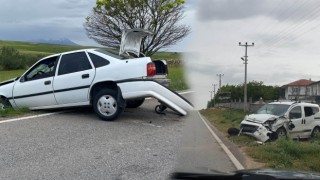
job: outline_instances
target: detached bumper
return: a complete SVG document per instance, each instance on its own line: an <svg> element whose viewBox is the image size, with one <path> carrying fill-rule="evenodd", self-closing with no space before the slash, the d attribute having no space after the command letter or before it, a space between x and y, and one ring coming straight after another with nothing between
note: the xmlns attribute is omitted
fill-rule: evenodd
<svg viewBox="0 0 320 180"><path fill-rule="evenodd" d="M262 142L266 142L269 138L268 134L272 132L268 130L268 129L261 124L252 123L248 122L247 122L240 124L240 132L241 134L245 134L256 138L258 140Z"/></svg>
<svg viewBox="0 0 320 180"><path fill-rule="evenodd" d="M131 80L121 81L117 82L118 85L121 89L124 100L125 99L141 98L146 97L153 97L157 99L168 107L182 115L186 115L188 111L193 110L193 107L191 103L180 95L155 81L151 80L138 80L135 79Z"/></svg>

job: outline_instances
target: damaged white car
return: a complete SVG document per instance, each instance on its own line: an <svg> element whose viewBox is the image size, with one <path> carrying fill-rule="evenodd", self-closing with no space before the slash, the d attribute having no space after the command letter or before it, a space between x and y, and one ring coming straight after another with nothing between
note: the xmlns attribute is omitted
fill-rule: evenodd
<svg viewBox="0 0 320 180"><path fill-rule="evenodd" d="M320 132L320 120L319 105L310 103L290 102L275 102L267 104L263 106L254 114L247 115L241 123L240 126L240 134L244 134L252 136L262 142L265 142L269 140L274 140L280 137L287 136L293 138L309 138L316 135Z"/></svg>
<svg viewBox="0 0 320 180"><path fill-rule="evenodd" d="M114 53L99 49L86 49L61 53L49 56L40 60L31 67L20 77L0 83L0 108L4 108L8 107L19 108L26 107L30 109L45 109L80 106L92 106L97 115L104 120L114 120L121 114L126 106L137 107L142 104L145 97L153 97L159 100L160 104L156 109L157 112L161 112L167 107L172 109L182 115L186 115L188 111L193 109L192 104L178 94L170 90L165 85L168 83L164 80L154 79L155 76L167 73L166 65L164 61L152 61L150 57L146 57L140 53L140 46L142 38L153 33L142 29L124 30L119 55Z"/></svg>

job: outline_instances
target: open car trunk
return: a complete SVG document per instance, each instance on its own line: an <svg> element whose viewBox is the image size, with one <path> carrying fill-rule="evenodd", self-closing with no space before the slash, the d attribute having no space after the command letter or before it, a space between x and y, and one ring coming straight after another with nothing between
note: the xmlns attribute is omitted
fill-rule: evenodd
<svg viewBox="0 0 320 180"><path fill-rule="evenodd" d="M122 34L121 43L120 48L119 55L128 55L133 54L137 57L140 57L140 52L141 42L143 38L149 35L150 35L154 34L150 31L144 29L140 29L139 28L135 29L132 29L124 30Z"/></svg>

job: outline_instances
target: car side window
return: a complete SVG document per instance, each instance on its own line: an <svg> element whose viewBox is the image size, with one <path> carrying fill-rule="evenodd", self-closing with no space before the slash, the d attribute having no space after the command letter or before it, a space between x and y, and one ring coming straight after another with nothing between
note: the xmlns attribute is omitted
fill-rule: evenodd
<svg viewBox="0 0 320 180"><path fill-rule="evenodd" d="M301 107L299 106L297 106L292 109L291 110L289 113L289 118L292 119L297 119L302 117Z"/></svg>
<svg viewBox="0 0 320 180"><path fill-rule="evenodd" d="M88 53L91 60L95 67L96 68L98 68L109 64L110 62L102 57L101 57L97 55L92 53Z"/></svg>
<svg viewBox="0 0 320 180"><path fill-rule="evenodd" d="M313 113L314 114L318 113L319 112L319 108L317 107L312 107Z"/></svg>
<svg viewBox="0 0 320 180"><path fill-rule="evenodd" d="M40 79L48 77L50 77L54 76L56 67L56 63L59 57L60 56L55 56L43 60L39 62L28 72L27 73L22 80L27 81L33 80Z"/></svg>
<svg viewBox="0 0 320 180"><path fill-rule="evenodd" d="M313 115L314 113L312 107L304 107L305 117L308 117Z"/></svg>
<svg viewBox="0 0 320 180"><path fill-rule="evenodd" d="M76 72L92 69L92 67L89 61L85 52L76 52L78 53L74 53L63 55L61 58L58 73L58 75L62 75Z"/></svg>

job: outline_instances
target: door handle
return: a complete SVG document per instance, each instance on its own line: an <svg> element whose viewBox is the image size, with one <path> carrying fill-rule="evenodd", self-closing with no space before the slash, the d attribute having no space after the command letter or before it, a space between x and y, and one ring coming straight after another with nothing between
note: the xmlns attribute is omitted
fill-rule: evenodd
<svg viewBox="0 0 320 180"><path fill-rule="evenodd" d="M89 78L89 74L83 74L82 77L82 79Z"/></svg>
<svg viewBox="0 0 320 180"><path fill-rule="evenodd" d="M45 81L44 84L46 85L50 85L51 83L51 81L49 80L47 81Z"/></svg>

